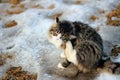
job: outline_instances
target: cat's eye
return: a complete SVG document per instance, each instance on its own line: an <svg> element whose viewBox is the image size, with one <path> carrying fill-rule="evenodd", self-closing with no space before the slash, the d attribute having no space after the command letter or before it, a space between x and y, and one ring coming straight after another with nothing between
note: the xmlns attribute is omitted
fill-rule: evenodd
<svg viewBox="0 0 120 80"><path fill-rule="evenodd" d="M60 33L60 31L58 30L56 30L56 33Z"/></svg>

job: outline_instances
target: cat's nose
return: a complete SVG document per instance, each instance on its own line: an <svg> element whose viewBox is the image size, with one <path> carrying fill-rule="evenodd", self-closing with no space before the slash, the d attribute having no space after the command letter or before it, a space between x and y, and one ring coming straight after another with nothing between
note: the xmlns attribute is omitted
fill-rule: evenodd
<svg viewBox="0 0 120 80"><path fill-rule="evenodd" d="M59 38L62 39L62 37Z"/></svg>

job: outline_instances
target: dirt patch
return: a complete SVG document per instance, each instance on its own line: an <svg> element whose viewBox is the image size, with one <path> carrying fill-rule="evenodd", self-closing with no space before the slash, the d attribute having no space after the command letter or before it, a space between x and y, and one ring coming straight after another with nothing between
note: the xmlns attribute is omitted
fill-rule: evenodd
<svg viewBox="0 0 120 80"><path fill-rule="evenodd" d="M5 24L5 28L9 28L13 27L17 25L17 23L14 19L13 21L10 21Z"/></svg>
<svg viewBox="0 0 120 80"><path fill-rule="evenodd" d="M120 26L120 4L117 8L117 9L114 10L108 14L107 15L107 24L113 26ZM112 19L115 18L117 19Z"/></svg>
<svg viewBox="0 0 120 80"><path fill-rule="evenodd" d="M1 54L0 57L0 66L4 65L6 62L7 57L9 59L13 59L13 55L3 54Z"/></svg>
<svg viewBox="0 0 120 80"><path fill-rule="evenodd" d="M2 78L2 80L37 80L37 74L31 74L27 71L22 70L22 67L20 66L18 67L10 67L6 72L6 73Z"/></svg>
<svg viewBox="0 0 120 80"><path fill-rule="evenodd" d="M90 15L90 20L93 21L94 21L99 18L96 16L92 15L91 17Z"/></svg>

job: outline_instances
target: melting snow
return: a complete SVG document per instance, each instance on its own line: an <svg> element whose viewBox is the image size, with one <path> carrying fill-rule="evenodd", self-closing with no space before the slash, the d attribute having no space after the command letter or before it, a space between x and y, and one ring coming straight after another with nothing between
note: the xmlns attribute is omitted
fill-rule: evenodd
<svg viewBox="0 0 120 80"><path fill-rule="evenodd" d="M22 66L24 70L30 71L32 73L38 73L38 80L55 80L53 79L61 80L65 80L65 78L54 75L47 74L46 71L48 66L57 66L56 64L58 63L59 59L59 53L62 52L55 47L55 46L48 42L47 36L47 32L49 28L54 22L54 20L49 18L54 14L61 13L62 11L63 15L59 18L62 20L76 21L80 21L88 24L95 28L96 27L100 27L100 29L99 33L102 37L105 43L104 45L105 47L105 51L109 56L110 49L109 45L118 44L120 44L120 27L113 27L106 25L106 14L112 10L116 8L116 7L120 2L119 0L94 0L92 1L88 0L82 1L84 2L78 5L72 4L71 5L72 1L70 1L70 3L65 0L51 0L53 1L47 0L36 0L32 2L31 1L33 0L27 0L22 2L21 3L21 4L25 4L28 9L20 14L11 15L7 15L7 16L1 12L0 13L0 17L2 17L2 19L0 22L0 54L4 53L13 54L14 54L15 58L16 59L11 60L7 60L7 64L6 64L2 67L0 67L0 78L2 75L8 67L12 65L17 66ZM98 77L94 80L120 80L120 76L112 75L105 73L98 75ZM4 28L4 24L9 20L13 20L17 21L18 25L16 27L8 28ZM36 5L34 4L39 4L43 6L45 9L41 9L31 8L31 5ZM11 6L8 4L2 3L4 4L0 4L0 9L7 9ZM92 15L95 15L99 17L96 21L92 22L91 22L89 17ZM47 9L47 7L52 4L56 5L54 9ZM104 9L105 13L101 14L100 15L99 11ZM44 64L45 60L47 63L47 65ZM9 49L8 48L8 47L12 47L13 48Z"/></svg>

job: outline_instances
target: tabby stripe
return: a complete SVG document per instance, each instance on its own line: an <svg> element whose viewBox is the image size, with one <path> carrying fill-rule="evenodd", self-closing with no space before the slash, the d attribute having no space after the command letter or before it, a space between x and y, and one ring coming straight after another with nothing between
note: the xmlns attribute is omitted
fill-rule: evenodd
<svg viewBox="0 0 120 80"><path fill-rule="evenodd" d="M82 60L85 60L85 56L84 51L83 53L82 51L80 56Z"/></svg>
<svg viewBox="0 0 120 80"><path fill-rule="evenodd" d="M90 45L90 47L94 55L96 55L96 52L94 47L92 46L94 45Z"/></svg>

